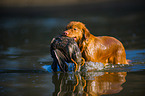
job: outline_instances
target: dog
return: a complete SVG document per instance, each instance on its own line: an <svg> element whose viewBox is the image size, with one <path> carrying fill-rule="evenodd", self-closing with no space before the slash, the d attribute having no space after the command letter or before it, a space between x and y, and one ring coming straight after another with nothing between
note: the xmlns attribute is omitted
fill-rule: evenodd
<svg viewBox="0 0 145 96"><path fill-rule="evenodd" d="M52 39L50 47L50 52L53 59L53 63L52 63L51 67L55 73L57 70L57 65L59 65L59 66L61 70L61 71L66 72L68 71L68 64L67 66L66 61L67 63L71 62L75 63L75 73L76 71L79 72L81 67L81 63L82 59L81 58L82 56L79 48L77 44L74 39L69 37L64 36L60 35L62 36L57 36L57 37Z"/></svg>
<svg viewBox="0 0 145 96"><path fill-rule="evenodd" d="M129 64L127 60L126 61L126 56L125 49L123 45L120 41L113 37L107 36L97 36L97 37L91 34L87 28L86 28L85 24L84 24L80 22L72 21L66 26L66 29L62 34L65 36L74 38L78 45L81 51L82 55L82 57L86 60L84 61L100 62L104 64L105 65L109 63L114 64Z"/></svg>

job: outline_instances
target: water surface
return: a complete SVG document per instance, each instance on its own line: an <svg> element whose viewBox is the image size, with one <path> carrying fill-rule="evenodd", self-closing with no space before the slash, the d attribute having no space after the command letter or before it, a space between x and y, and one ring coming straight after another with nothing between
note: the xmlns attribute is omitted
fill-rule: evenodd
<svg viewBox="0 0 145 96"><path fill-rule="evenodd" d="M38 96L75 96L79 95L83 96L87 95L92 96L98 96L102 95L109 96L125 96L123 95L132 96L137 96L145 94L144 89L145 91L145 74L144 76L145 70L145 57L144 40L144 36L140 33L142 33L144 29L143 25L145 24L142 21L138 22L138 26L133 24L135 23L129 22L130 26L129 27L125 20L129 17L124 17L123 21L119 21L121 26L117 26L118 23L115 23L116 19L110 23L109 22L114 19L103 18L101 19L98 17L88 17L89 21L88 23L85 19L80 19L87 23L89 29L90 29L92 34L97 35L109 35L113 36L117 38L125 45L127 58L132 61L130 65L111 65L111 64L103 69L90 72L84 71L80 73L75 73L71 71L67 73L57 72L58 73L53 73L50 66L52 62L52 59L49 51L51 39L64 31L66 25L71 19L59 18L29 18L31 19L25 18L11 18L1 19L0 28L1 35L0 50L0 96L31 96L33 95ZM130 34L126 37L123 33ZM101 22L105 22L100 25L98 24ZM94 27L95 25L98 26L100 27ZM118 32L118 34L115 33Z"/></svg>

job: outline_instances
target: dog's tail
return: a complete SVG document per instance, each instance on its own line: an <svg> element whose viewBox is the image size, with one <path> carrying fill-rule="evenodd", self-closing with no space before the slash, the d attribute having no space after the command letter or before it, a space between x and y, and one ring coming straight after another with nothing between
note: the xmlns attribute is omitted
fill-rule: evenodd
<svg viewBox="0 0 145 96"><path fill-rule="evenodd" d="M57 65L59 65L61 71L66 72L68 71L68 65L66 64L67 58L60 50L57 49L53 50L52 49L52 53L53 59L54 59L52 64L51 67L55 73L57 70Z"/></svg>

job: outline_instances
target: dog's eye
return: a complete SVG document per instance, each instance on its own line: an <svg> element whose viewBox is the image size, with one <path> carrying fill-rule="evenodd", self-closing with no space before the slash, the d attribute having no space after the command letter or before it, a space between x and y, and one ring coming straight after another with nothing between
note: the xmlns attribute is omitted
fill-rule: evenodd
<svg viewBox="0 0 145 96"><path fill-rule="evenodd" d="M77 30L75 27L74 30Z"/></svg>

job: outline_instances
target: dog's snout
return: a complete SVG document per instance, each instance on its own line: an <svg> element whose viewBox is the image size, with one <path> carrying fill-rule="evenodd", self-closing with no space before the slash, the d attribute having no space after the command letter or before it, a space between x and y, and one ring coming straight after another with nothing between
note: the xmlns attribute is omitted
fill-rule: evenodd
<svg viewBox="0 0 145 96"><path fill-rule="evenodd" d="M66 32L65 30L63 33L64 36L67 36L68 34L67 30Z"/></svg>

